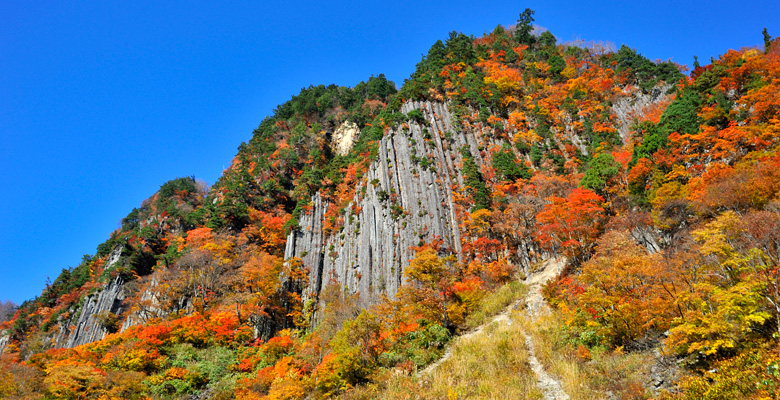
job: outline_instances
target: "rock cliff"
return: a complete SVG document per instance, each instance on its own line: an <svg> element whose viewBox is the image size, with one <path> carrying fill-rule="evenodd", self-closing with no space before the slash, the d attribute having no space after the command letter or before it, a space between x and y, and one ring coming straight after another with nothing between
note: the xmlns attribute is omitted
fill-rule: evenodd
<svg viewBox="0 0 780 400"><path fill-rule="evenodd" d="M479 160L479 141L474 132L454 128L449 109L445 104L428 102L407 102L400 111L407 113L413 110L420 110L426 118L424 123L409 121L408 127L393 129L380 142L378 159L371 165L363 183L357 187L355 196L345 211L344 226L334 232L324 232L324 215L332 204L317 195L311 200L309 212L301 217L298 230L288 236L285 258L299 257L310 270L308 295L314 297L331 281L345 287L352 293L358 293L361 305L369 304L380 295L394 296L403 282L402 270L414 256L413 246L440 239L442 248L460 252L460 233L453 193L462 184L460 147L467 145L475 159Z"/></svg>
<svg viewBox="0 0 780 400"><path fill-rule="evenodd" d="M9 342L10 338L7 334L0 334L0 354L2 354L7 346Z"/></svg>
<svg viewBox="0 0 780 400"><path fill-rule="evenodd" d="M56 338L56 347L70 348L89 343L102 339L110 330L109 321L115 316L120 314L122 310L122 301L124 297L124 282L120 277L116 277L102 288L99 292L85 297L82 307L69 321L64 324Z"/></svg>
<svg viewBox="0 0 780 400"><path fill-rule="evenodd" d="M71 310L69 318L61 323L59 332L53 337L54 347L59 348L70 348L102 339L108 331L113 329L110 323L115 322L121 326L121 321L111 321L122 312L122 302L125 297L124 289L125 283L121 277L116 277L95 292L84 297L80 307ZM122 248L116 248L110 256L106 264L108 269L121 261Z"/></svg>

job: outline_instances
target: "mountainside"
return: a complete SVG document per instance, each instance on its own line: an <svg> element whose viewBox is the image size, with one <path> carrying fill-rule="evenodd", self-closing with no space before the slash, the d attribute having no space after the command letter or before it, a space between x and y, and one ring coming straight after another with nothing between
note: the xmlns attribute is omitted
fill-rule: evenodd
<svg viewBox="0 0 780 400"><path fill-rule="evenodd" d="M65 270L36 298L21 304L11 319L0 324L0 395L5 398L387 398L496 397L500 384L481 391L474 381L492 377L430 378L416 374L442 356L451 337L478 327L512 304L517 308L527 299L527 317L505 317L508 327L479 329L496 348L511 374L551 374L558 395L579 398L775 398L780 380L780 154L780 42L765 33L765 48L732 50L689 73L672 62L652 62L625 45L618 50L558 43L550 32L532 35L533 11L525 10L517 24L477 38L455 33L434 44L399 90L381 74L353 87L310 86L273 111L240 147L231 165L212 187L191 177L173 179L121 220L121 227L75 268ZM551 394L528 379L501 383L532 399ZM563 273L543 285L536 271L560 261ZM542 294L552 309L537 316ZM534 290L526 297L522 279Z"/></svg>

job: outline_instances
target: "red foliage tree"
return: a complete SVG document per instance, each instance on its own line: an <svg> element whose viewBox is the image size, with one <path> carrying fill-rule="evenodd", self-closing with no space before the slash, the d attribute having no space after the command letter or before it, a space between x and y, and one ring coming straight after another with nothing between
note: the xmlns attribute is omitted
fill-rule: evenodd
<svg viewBox="0 0 780 400"><path fill-rule="evenodd" d="M554 196L547 199L551 202L536 216L539 228L538 237L544 247L553 251L561 250L565 256L569 257L576 266L588 258L588 254L601 229L602 221L604 217L604 208L600 205L605 199L589 189L577 188L570 193L566 199Z"/></svg>

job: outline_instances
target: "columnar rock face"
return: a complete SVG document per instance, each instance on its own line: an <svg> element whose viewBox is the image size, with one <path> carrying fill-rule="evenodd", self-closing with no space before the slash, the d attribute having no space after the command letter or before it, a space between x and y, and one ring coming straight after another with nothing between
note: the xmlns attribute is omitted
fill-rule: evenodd
<svg viewBox="0 0 780 400"><path fill-rule="evenodd" d="M9 342L10 338L7 334L0 334L0 354L2 354L7 346Z"/></svg>
<svg viewBox="0 0 780 400"><path fill-rule="evenodd" d="M440 239L442 248L460 253L460 234L452 190L462 185L460 167L462 159L458 149L467 145L479 166L481 162L476 135L453 128L448 107L442 103L420 102L407 102L400 111L407 113L418 108L426 118L424 126L410 120L408 129L398 128L387 134L380 142L378 159L371 165L362 184L357 188L352 203L345 208L343 228L332 232L323 232L324 216L329 207L334 206L317 195L311 200L309 212L301 217L299 222L300 230L289 234L284 258L300 257L310 271L308 296L315 297L331 282L359 294L361 304L368 305L380 295L394 296L402 284L404 268L414 256L414 246Z"/></svg>
<svg viewBox="0 0 780 400"><path fill-rule="evenodd" d="M70 348L100 340L106 335L107 331L100 320L100 316L110 313L116 315L120 314L124 297L123 289L124 283L121 277L117 277L105 285L99 293L86 296L75 321L66 322L56 339L56 347Z"/></svg>

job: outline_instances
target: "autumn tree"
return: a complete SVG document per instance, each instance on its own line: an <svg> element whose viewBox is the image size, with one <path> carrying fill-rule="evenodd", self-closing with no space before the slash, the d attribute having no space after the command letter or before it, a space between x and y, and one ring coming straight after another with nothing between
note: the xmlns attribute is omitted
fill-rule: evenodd
<svg viewBox="0 0 780 400"><path fill-rule="evenodd" d="M418 252L407 268L404 269L404 276L410 281L411 285L400 288L398 296L400 300L414 306L416 312L445 326L449 325L449 320L446 310L446 299L443 291L456 279L453 269L454 257L444 259L438 256L434 249L427 248Z"/></svg>
<svg viewBox="0 0 780 400"><path fill-rule="evenodd" d="M502 149L493 154L492 165L502 179L506 181L514 181L518 179L530 179L532 175L526 166L520 161L516 157L509 146L505 145Z"/></svg>
<svg viewBox="0 0 780 400"><path fill-rule="evenodd" d="M537 216L539 231L537 236L545 248L554 251L560 249L575 265L579 265L589 257L589 253L600 231L604 213L604 209L601 204L605 199L589 189L576 188L565 198L554 196L548 198L549 204L545 205L543 209Z"/></svg>
<svg viewBox="0 0 780 400"><path fill-rule="evenodd" d="M534 195L532 186L525 186L519 194L509 197L503 208L492 210L490 219L492 230L497 237L506 244L507 249L511 251L518 261L529 265L531 260L540 256L537 242L533 240L537 227L536 216L543 209L544 200Z"/></svg>
<svg viewBox="0 0 780 400"><path fill-rule="evenodd" d="M739 219L734 212L725 212L702 228L693 232L693 236L700 245L703 267L708 279L694 284L689 291L682 294L677 300L686 305L686 311L682 317L675 319L666 345L682 354L689 354L709 357L736 350L751 335L771 317L763 305L762 282L751 275L751 260L757 255L740 253L735 245L739 232Z"/></svg>
<svg viewBox="0 0 780 400"><path fill-rule="evenodd" d="M597 249L593 257L583 264L581 275L575 279L584 285L585 291L574 298L574 303L588 319L602 327L601 336L608 338L613 345L625 344L640 337L653 328L659 332L667 329L672 318L674 298L662 286L658 257L648 254L646 250L635 242L627 231L609 231L597 241Z"/></svg>

